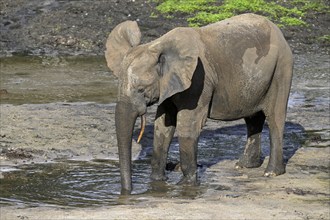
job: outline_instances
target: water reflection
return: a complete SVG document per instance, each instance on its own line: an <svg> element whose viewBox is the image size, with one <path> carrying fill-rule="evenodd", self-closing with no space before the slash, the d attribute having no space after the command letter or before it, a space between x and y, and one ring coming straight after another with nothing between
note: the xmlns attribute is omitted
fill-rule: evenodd
<svg viewBox="0 0 330 220"><path fill-rule="evenodd" d="M118 168L115 162L109 161L100 163L90 162L68 162L28 165L19 167L19 170L11 172L5 172L1 181L0 188L1 201L2 205L9 204L24 204L28 206L56 205L65 206L87 207L101 205L114 205L118 204L120 181L120 177ZM148 170L146 163L144 169L138 168L139 175L145 175L144 178L134 178L139 183L148 179L145 176L148 174L143 174L143 170ZM134 166L135 171L138 166Z"/></svg>

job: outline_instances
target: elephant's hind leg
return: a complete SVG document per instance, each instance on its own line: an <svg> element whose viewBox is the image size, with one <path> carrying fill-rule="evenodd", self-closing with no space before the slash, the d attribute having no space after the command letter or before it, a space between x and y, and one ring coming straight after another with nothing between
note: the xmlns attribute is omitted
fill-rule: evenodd
<svg viewBox="0 0 330 220"><path fill-rule="evenodd" d="M239 167L253 168L261 166L262 163L261 158L261 134L265 120L265 116L263 112L261 111L259 112L258 112L254 115L250 117L246 117L245 120L247 127L247 141L243 155L240 157L239 162L235 166Z"/></svg>
<svg viewBox="0 0 330 220"><path fill-rule="evenodd" d="M270 142L270 153L269 162L264 174L264 176L276 176L285 173L285 165L283 159L283 137L285 122L287 108L287 104L290 91L292 76L292 65L289 58L287 61L277 67L275 72L273 81L268 96L268 105L265 110L265 113L269 128Z"/></svg>
<svg viewBox="0 0 330 220"><path fill-rule="evenodd" d="M267 116L267 118L270 135L270 155L268 165L265 171L264 176L276 176L285 173L285 166L283 160L283 135L285 120L285 113L280 114L276 113L278 114Z"/></svg>

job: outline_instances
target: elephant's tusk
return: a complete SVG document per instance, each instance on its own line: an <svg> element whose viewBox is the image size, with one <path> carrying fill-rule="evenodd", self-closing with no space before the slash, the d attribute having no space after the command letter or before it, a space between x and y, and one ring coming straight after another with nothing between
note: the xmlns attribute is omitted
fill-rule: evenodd
<svg viewBox="0 0 330 220"><path fill-rule="evenodd" d="M137 141L137 143L139 143L142 137L145 130L146 121L146 117L147 116L143 115L141 117L141 128Z"/></svg>

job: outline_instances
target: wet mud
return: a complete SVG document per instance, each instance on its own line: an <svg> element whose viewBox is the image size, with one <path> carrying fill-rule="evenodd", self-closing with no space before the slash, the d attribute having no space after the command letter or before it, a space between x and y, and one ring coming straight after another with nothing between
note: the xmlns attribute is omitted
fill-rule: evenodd
<svg viewBox="0 0 330 220"><path fill-rule="evenodd" d="M117 86L117 80L114 76L110 74L106 66L104 57L98 56L71 56L67 57L47 56L16 56L12 57L4 57L0 58L1 79L0 86L2 92L0 94L0 104L8 103L13 104L35 104L57 102L87 102L89 101L103 103L112 103L116 101Z"/></svg>

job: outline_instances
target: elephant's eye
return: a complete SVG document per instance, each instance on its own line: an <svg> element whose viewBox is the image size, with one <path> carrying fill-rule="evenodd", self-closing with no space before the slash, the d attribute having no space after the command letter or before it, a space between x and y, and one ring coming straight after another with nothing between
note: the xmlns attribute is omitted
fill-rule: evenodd
<svg viewBox="0 0 330 220"><path fill-rule="evenodd" d="M144 93L145 89L144 88L140 88L136 91L139 93Z"/></svg>

